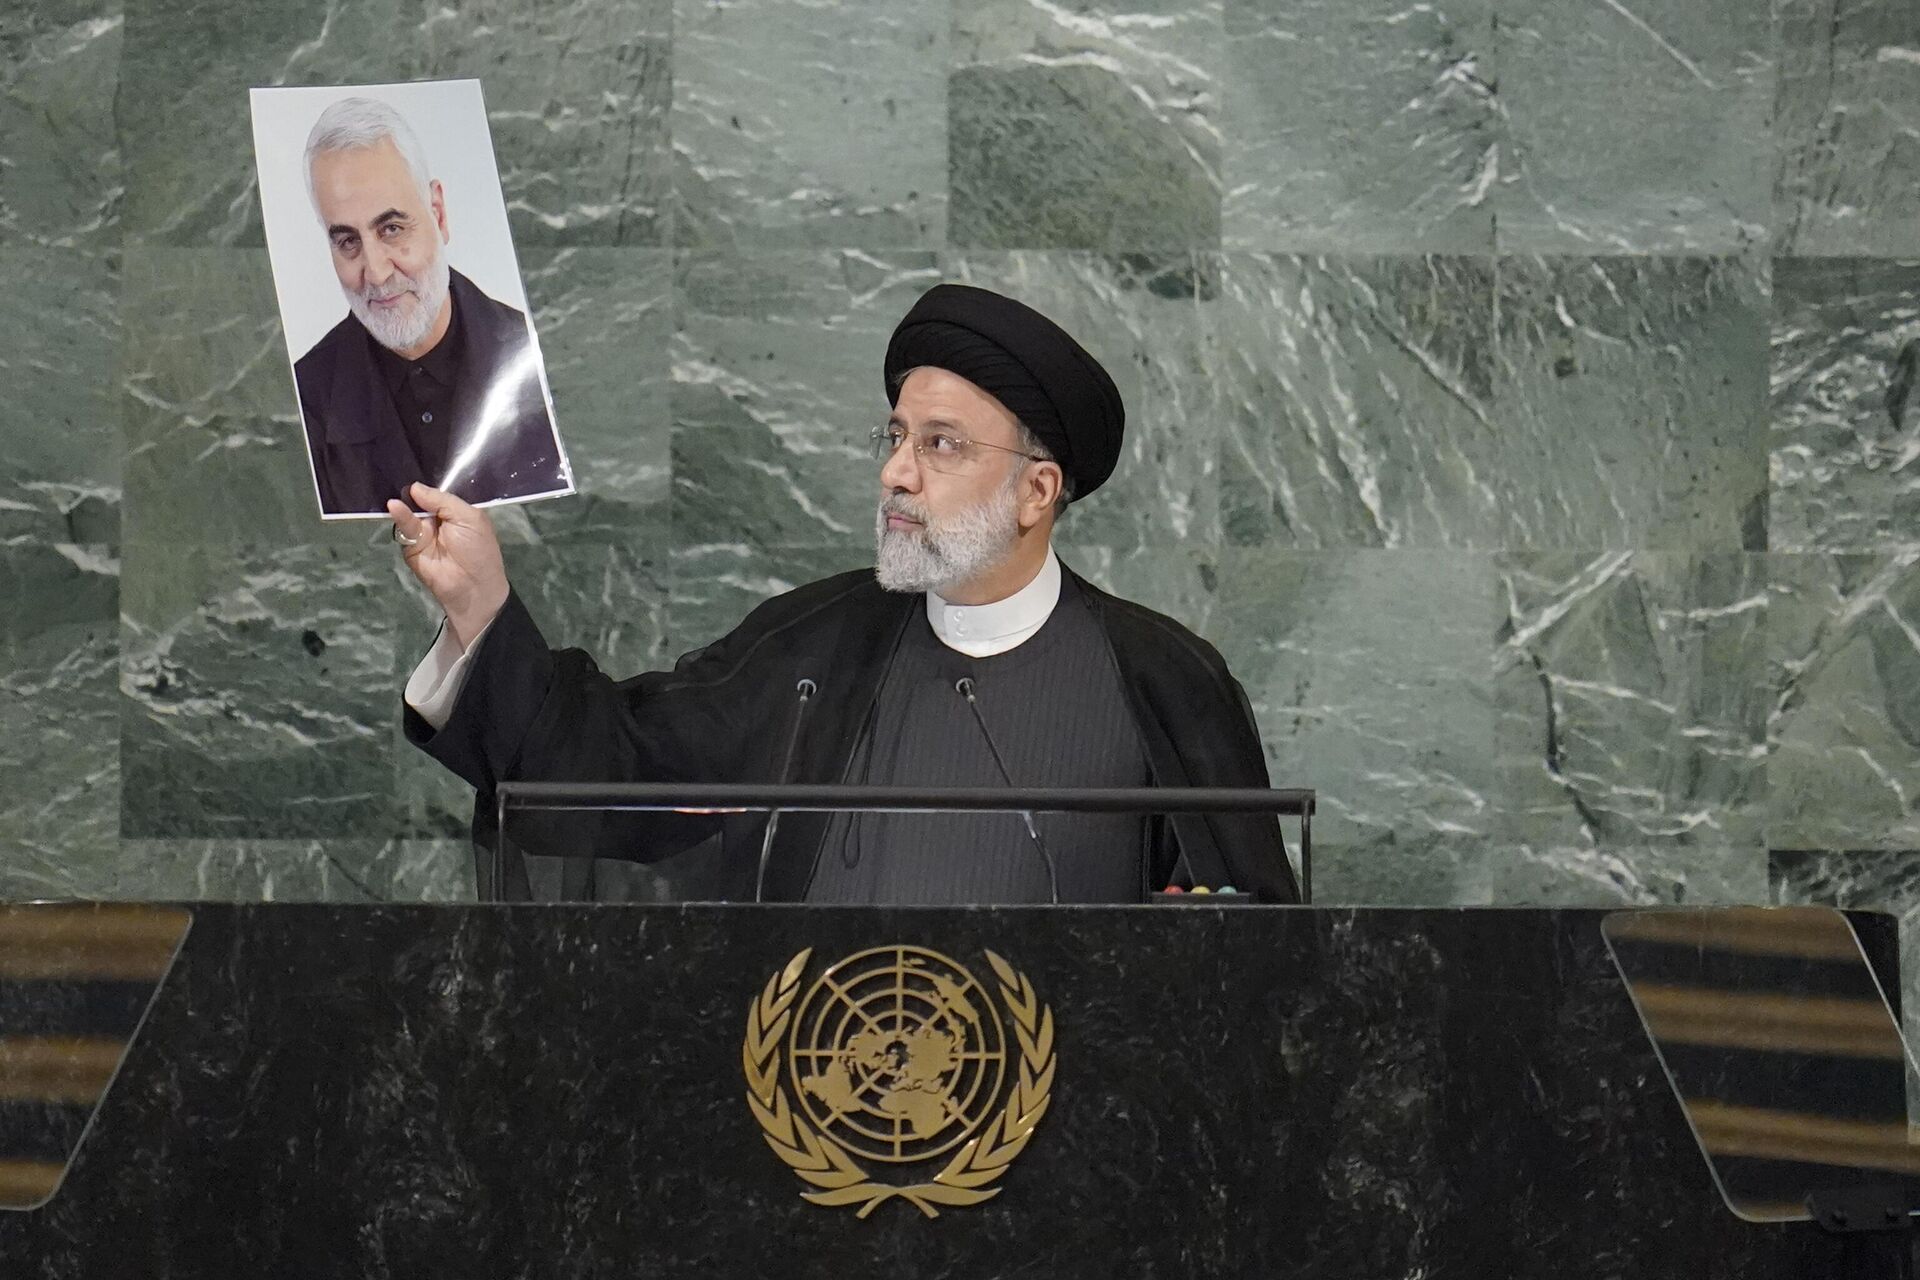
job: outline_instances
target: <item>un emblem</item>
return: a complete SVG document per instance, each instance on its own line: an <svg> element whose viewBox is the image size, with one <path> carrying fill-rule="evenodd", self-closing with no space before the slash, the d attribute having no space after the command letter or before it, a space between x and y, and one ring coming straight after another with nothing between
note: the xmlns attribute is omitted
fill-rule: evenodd
<svg viewBox="0 0 1920 1280"><path fill-rule="evenodd" d="M771 978L750 1010L742 1054L750 1108L772 1150L813 1189L801 1194L821 1206L855 1206L862 1219L891 1197L906 1200L931 1218L944 1206L977 1204L997 1194L999 1178L1024 1148L1048 1107L1055 1066L1052 1010L1040 1003L1028 980L992 951L983 953L997 981L997 998L958 962L931 950L901 945L861 951L829 967L803 992L802 981L812 949L803 950ZM897 1171L877 1180L867 1164Z"/></svg>

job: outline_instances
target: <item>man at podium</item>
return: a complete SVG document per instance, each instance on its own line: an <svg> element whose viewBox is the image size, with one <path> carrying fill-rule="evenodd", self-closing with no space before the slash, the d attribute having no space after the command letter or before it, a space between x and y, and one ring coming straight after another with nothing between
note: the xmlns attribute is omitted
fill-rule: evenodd
<svg viewBox="0 0 1920 1280"><path fill-rule="evenodd" d="M582 651L550 649L510 583L487 515L452 495L415 484L418 519L399 501L388 504L407 564L445 610L445 623L405 690L407 737L477 788L476 839L491 839L492 789L500 780L821 783L1019 787L1268 786L1265 762L1246 696L1213 647L1170 618L1101 591L1063 565L1050 546L1055 521L1109 478L1120 456L1125 412L1115 383L1094 357L1055 323L1017 301L977 288L942 283L923 295L893 333L882 367L890 414L870 433L878 470L875 567L814 582L763 603L729 634L680 658L672 670L613 681ZM1135 902L1169 882L1227 885L1286 902L1299 897L1272 815L1171 816L1037 813L1032 828L1017 814L827 814L785 813L761 865L767 816L620 815L618 821L552 817L515 826L515 842L532 852L655 860L705 843L733 897L820 903Z"/></svg>

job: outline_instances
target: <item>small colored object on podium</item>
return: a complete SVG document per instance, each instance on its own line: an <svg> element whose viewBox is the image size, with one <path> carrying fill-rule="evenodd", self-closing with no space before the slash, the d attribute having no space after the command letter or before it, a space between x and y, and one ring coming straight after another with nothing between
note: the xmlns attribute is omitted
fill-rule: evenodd
<svg viewBox="0 0 1920 1280"><path fill-rule="evenodd" d="M1177 885L1169 885L1149 896L1149 902L1180 904L1192 906L1211 905L1246 905L1255 903L1255 898L1230 886L1214 887L1199 885L1188 888Z"/></svg>

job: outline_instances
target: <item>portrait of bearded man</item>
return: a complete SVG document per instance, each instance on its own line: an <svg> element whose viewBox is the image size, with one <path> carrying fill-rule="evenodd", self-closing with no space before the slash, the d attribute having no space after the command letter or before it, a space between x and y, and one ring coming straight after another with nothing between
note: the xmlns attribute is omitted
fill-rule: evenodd
<svg viewBox="0 0 1920 1280"><path fill-rule="evenodd" d="M443 183L432 177L425 149L403 116L378 99L351 96L328 105L310 131L304 154L307 188L349 313L295 362L295 378L322 510L325 515L378 514L419 481L477 504L571 492L565 459L547 407L537 349L524 313L485 294L447 260L453 224Z"/></svg>

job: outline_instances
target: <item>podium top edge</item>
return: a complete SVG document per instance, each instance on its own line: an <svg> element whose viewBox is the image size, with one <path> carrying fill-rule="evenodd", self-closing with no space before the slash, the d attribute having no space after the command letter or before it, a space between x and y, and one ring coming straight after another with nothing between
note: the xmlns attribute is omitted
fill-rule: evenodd
<svg viewBox="0 0 1920 1280"><path fill-rule="evenodd" d="M707 811L838 810L1001 811L1184 813L1269 813L1292 816L1312 815L1317 794L1312 789L1155 787L1113 788L899 787L862 785L718 783L613 783L514 781L501 783L495 792L504 809L611 809Z"/></svg>

